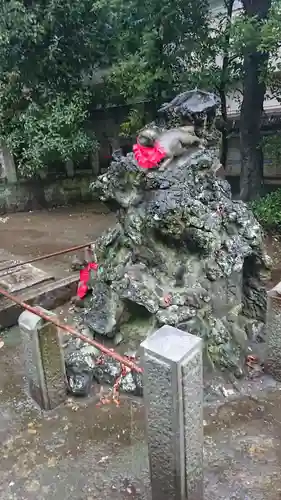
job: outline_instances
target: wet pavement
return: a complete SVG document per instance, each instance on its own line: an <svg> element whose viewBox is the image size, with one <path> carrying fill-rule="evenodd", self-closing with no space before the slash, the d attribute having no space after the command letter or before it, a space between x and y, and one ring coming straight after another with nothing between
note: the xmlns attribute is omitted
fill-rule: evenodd
<svg viewBox="0 0 281 500"><path fill-rule="evenodd" d="M5 345L0 351L2 371L0 383L0 432L1 448L0 473L0 500L62 500L125 499L150 500L147 448L145 439L143 400L122 398L120 408L113 405L97 407L98 395L94 393L87 399L77 400L69 399L58 409L45 414L36 408L25 393L19 333L16 327L4 334ZM209 500L278 500L281 496L281 412L281 391L276 387L274 391L260 389L266 386L261 379L246 384L248 396L218 405L214 404L205 408L205 497Z"/></svg>
<svg viewBox="0 0 281 500"><path fill-rule="evenodd" d="M142 402L123 398L119 408L113 405L101 407L97 407L98 396L92 394L90 398L85 400L69 400L57 410L45 414L36 408L25 393L18 328L14 328L4 335L5 346L1 349L2 373L0 384L1 397L0 402L0 434L2 455L0 462L0 499L74 499L78 500L135 498L140 499L149 498L149 489L147 451L144 441L144 422Z"/></svg>
<svg viewBox="0 0 281 500"><path fill-rule="evenodd" d="M115 223L115 216L107 211L106 206L96 203L85 205L78 205L74 207L64 207L52 210L46 210L23 213L8 214L4 217L0 217L0 234L1 248L25 260L30 258L48 254L77 245L93 241L106 229ZM55 257L41 262L39 267L49 269L55 269L58 275L63 274L68 271L73 258L74 254L68 254ZM76 254L83 256L83 250Z"/></svg>
<svg viewBox="0 0 281 500"><path fill-rule="evenodd" d="M211 500L277 500L281 498L281 478L280 474L281 466L281 423L280 419L281 391L266 394L262 393L256 398L249 397L222 405L213 415L209 415L208 424L205 428L205 457L207 470L206 479L206 499Z"/></svg>
<svg viewBox="0 0 281 500"><path fill-rule="evenodd" d="M91 397L81 400L68 399L60 408L48 413L41 412L26 395L18 328L14 328L4 333L4 346L0 350L1 365L0 394L0 436L1 448L0 471L0 500L71 500L116 499L151 500L149 482L147 447L145 439L143 400L122 397L120 409L113 405L97 407L99 388L94 389ZM205 409L205 498L209 500L281 500L281 389L267 378L243 382L240 388L241 397L232 401L214 402ZM84 207L68 208L24 214L9 214L6 222L0 222L0 232L1 246L14 254L27 258L48 253L95 239L103 230L114 222L114 216L103 213L96 205ZM281 245L279 240L272 239L267 243L274 258L275 282L281 279L279 252ZM54 267L58 273L67 271L72 256L61 256L46 262L46 266ZM61 320L68 321L68 305L59 314Z"/></svg>

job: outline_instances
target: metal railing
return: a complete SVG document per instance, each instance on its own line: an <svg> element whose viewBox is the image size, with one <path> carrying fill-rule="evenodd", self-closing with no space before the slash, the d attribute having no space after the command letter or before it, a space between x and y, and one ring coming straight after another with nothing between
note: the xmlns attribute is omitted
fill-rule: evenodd
<svg viewBox="0 0 281 500"><path fill-rule="evenodd" d="M69 325L63 324L53 317L49 316L39 309L35 307L31 306L19 298L11 294L4 289L0 288L0 294L17 304L24 309L32 313L53 324L62 330L86 343L95 347L99 350L104 354L111 357L122 364L135 371L139 373L143 372L142 368L138 366L133 362L126 357L122 356L112 349L107 348L102 344L96 341L91 339L75 330L74 328Z"/></svg>
<svg viewBox="0 0 281 500"><path fill-rule="evenodd" d="M4 268L0 268L0 272L7 270L14 269L14 268L24 266L24 265L48 259L57 256L69 253L85 248L91 248L92 243L86 243L88 244L83 244L72 247L62 250L48 254L30 259L26 261L10 264L6 267Z"/></svg>

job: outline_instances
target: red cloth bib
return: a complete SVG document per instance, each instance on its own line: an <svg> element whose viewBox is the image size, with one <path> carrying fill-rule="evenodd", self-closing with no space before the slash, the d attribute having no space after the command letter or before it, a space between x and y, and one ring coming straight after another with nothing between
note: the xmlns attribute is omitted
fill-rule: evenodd
<svg viewBox="0 0 281 500"><path fill-rule="evenodd" d="M137 143L133 146L134 155L140 167L146 169L150 169L158 165L162 159L166 158L166 153L164 149L156 142L154 147L149 147L143 146Z"/></svg>
<svg viewBox="0 0 281 500"><path fill-rule="evenodd" d="M90 271L92 270L97 271L98 269L98 264L94 263L88 263L86 267L81 270L80 271L80 279L77 291L77 296L81 299L83 299L86 295L89 289L88 284L90 277Z"/></svg>

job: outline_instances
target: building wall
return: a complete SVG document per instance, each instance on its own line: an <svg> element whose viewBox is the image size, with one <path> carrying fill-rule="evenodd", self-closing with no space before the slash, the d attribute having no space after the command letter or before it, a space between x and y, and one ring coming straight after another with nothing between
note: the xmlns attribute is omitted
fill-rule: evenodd
<svg viewBox="0 0 281 500"><path fill-rule="evenodd" d="M89 187L93 177L89 175L70 178L60 179L53 181L46 180L42 181L7 183L0 184L0 214L4 214L12 212L23 212L35 210L52 208L58 206L73 205L80 202L88 202L94 199Z"/></svg>
<svg viewBox="0 0 281 500"><path fill-rule="evenodd" d="M71 161L66 162L66 164L57 164L50 166L48 172L41 173L41 178L28 180L20 178L18 175L13 156L2 143L0 150L0 214L12 212L46 209L58 206L69 205L81 202L87 202L92 200L93 196L90 190L90 184L99 173L100 168L97 154L92 154L84 164L76 165Z"/></svg>

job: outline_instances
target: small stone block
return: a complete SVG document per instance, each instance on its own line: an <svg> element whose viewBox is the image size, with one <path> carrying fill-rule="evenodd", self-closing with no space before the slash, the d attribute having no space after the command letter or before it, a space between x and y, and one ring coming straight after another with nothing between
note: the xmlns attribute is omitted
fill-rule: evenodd
<svg viewBox="0 0 281 500"><path fill-rule="evenodd" d="M28 382L29 392L34 401L44 410L51 410L66 400L65 370L65 366L61 344L57 327L51 323L45 322L38 316L25 310L19 317L19 323L23 344L25 370ZM52 313L41 308L40 309L51 316L56 316Z"/></svg>
<svg viewBox="0 0 281 500"><path fill-rule="evenodd" d="M141 344L141 353L144 372L144 401L145 407L150 466L152 494L152 500L203 500L203 377L202 354L202 340L198 337L169 326L163 326Z"/></svg>
<svg viewBox="0 0 281 500"><path fill-rule="evenodd" d="M281 282L277 283L269 292L269 294L270 296L275 295L281 295Z"/></svg>
<svg viewBox="0 0 281 500"><path fill-rule="evenodd" d="M277 381L281 381L281 298L276 292L276 287L268 292L267 303L267 310L266 333L266 349L265 368L266 372L272 375Z"/></svg>

